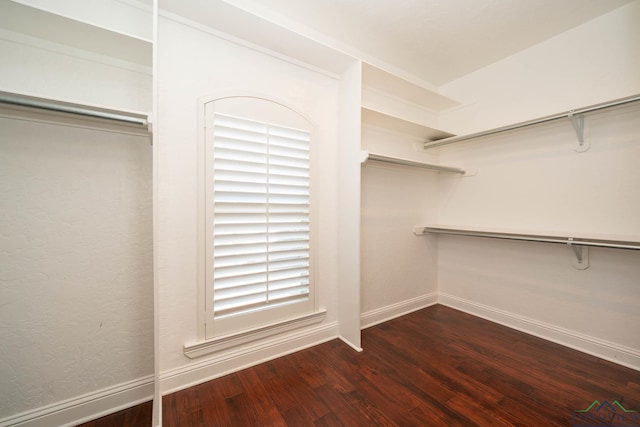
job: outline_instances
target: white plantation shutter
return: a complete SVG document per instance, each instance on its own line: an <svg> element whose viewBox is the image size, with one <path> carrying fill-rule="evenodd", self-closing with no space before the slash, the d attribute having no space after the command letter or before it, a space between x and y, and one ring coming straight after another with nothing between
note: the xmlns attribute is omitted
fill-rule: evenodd
<svg viewBox="0 0 640 427"><path fill-rule="evenodd" d="M213 181L212 270L212 294L214 319L223 318L307 299L310 291L309 267L309 164L310 132L223 114L215 113L213 119L212 177Z"/></svg>

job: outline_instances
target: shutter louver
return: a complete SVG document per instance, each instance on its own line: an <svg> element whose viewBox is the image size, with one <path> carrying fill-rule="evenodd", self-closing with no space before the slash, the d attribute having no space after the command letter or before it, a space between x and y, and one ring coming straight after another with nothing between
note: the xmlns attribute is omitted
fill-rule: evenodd
<svg viewBox="0 0 640 427"><path fill-rule="evenodd" d="M309 159L310 137L309 132L216 113L213 122L213 302L214 319L297 301L309 297Z"/></svg>

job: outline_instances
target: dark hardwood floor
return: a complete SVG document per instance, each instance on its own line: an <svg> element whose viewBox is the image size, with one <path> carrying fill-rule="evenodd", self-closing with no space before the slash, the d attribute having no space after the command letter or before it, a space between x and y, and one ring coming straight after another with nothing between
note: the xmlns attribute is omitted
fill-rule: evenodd
<svg viewBox="0 0 640 427"><path fill-rule="evenodd" d="M620 366L440 305L436 305L364 330L362 337L363 353L357 353L338 339L163 397L163 426L396 426L572 426L574 411L587 409L595 400L612 403L617 400L626 410L640 411L640 372ZM626 424L619 424L620 418L612 425L640 425L640 420L630 412L624 414ZM150 424L129 424L115 420L110 424L86 424L91 427ZM577 413L582 425L589 425L585 414Z"/></svg>
<svg viewBox="0 0 640 427"><path fill-rule="evenodd" d="M82 424L77 427L117 427L121 426L132 427L150 427L152 424L152 402L150 401L125 410L117 412L101 418Z"/></svg>

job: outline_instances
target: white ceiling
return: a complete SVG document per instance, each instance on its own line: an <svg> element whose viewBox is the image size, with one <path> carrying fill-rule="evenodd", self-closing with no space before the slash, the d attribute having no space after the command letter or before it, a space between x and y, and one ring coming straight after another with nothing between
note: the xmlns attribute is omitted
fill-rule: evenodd
<svg viewBox="0 0 640 427"><path fill-rule="evenodd" d="M617 8L634 0L223 0L228 3L304 34L340 46L348 53L358 53L362 59L375 59L437 86L455 79L543 41Z"/></svg>
<svg viewBox="0 0 640 427"><path fill-rule="evenodd" d="M413 77L427 87L439 86L575 27L634 0L158 0L161 8L256 43L273 44L264 47L278 49L274 37L268 42L262 35L280 33L280 40L286 39L287 33L270 22L321 42L400 75ZM0 27L83 48L92 48L100 39L93 29L88 29L90 36L80 38L72 27L83 25L65 20L64 15L46 20L43 12L13 3L18 2L40 7L51 3L47 0L0 0ZM118 57L129 51L134 52L124 59L149 63L148 45L132 50L137 41L126 40L121 43L101 43L117 49L105 53ZM113 0L125 6L148 7L154 0ZM265 18L264 24L248 20L237 13L244 11ZM85 0L64 0L69 4L83 5ZM300 60L314 60L305 57L303 52ZM307 55L319 55L317 50Z"/></svg>

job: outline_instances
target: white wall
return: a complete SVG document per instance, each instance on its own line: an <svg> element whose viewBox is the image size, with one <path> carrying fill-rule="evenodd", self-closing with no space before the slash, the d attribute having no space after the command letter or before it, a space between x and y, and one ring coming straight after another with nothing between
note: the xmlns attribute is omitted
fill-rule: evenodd
<svg viewBox="0 0 640 427"><path fill-rule="evenodd" d="M438 208L437 188L439 175L433 171L372 161L366 161L361 170L361 310L362 326L366 327L437 302L437 238L429 236L415 236L412 228L436 221ZM425 161L435 161L434 156L417 151L414 145L421 143L420 138L382 128L374 123L367 123L362 130L362 148L372 152Z"/></svg>
<svg viewBox="0 0 640 427"><path fill-rule="evenodd" d="M585 117L585 135L592 148L583 153L576 152L578 141L570 121L566 120L540 127L517 131L457 144L441 149L441 161L447 164L466 164L478 169L477 176L441 183L441 200L439 218L441 224L477 226L546 232L568 232L582 234L606 234L635 238L640 237L640 202L636 185L639 178L637 160L640 156L640 106L636 105Z"/></svg>
<svg viewBox="0 0 640 427"><path fill-rule="evenodd" d="M153 363L152 343L151 186L150 146L147 138L5 118L0 118L0 215L1 233L0 298L3 302L0 318L2 329L2 362L0 369L0 419L70 399L84 397L106 388L151 376Z"/></svg>
<svg viewBox="0 0 640 427"><path fill-rule="evenodd" d="M158 228L158 289L160 301L160 378L163 392L183 387L262 360L295 349L298 344L284 343L292 334L273 340L195 360L188 359L183 353L183 345L197 342L197 298L198 294L197 267L197 243L198 98L208 96L252 93L281 100L294 107L313 122L319 143L318 161L320 174L315 192L319 214L319 234L316 284L319 288L319 306L328 310L327 318L321 325L328 337L336 337L337 219L337 184L336 163L338 87L337 79L309 70L258 51L225 40L200 29L161 16L159 32L159 111Z"/></svg>
<svg viewBox="0 0 640 427"><path fill-rule="evenodd" d="M441 180L440 186L438 223L446 225L503 229L542 234L549 232L573 235L590 235L640 241L640 196L636 185L640 178L640 107L636 105L614 109L585 118L585 137L591 148L583 153L576 152L577 138L569 120L455 144L439 149L441 163L477 167L478 175L460 180ZM441 236L438 245L438 282L441 302L640 369L640 289L638 285L640 255L638 251L591 248L589 254L590 268L576 271L572 265L573 252L568 246ZM444 89L452 96L476 100L475 104L444 115L453 127L471 131L640 93L640 56L638 35L640 31L640 3L634 2L586 24L452 83Z"/></svg>
<svg viewBox="0 0 640 427"><path fill-rule="evenodd" d="M636 251L615 249L593 248L589 249L590 267L586 270L577 270L572 265L573 252L567 247L560 245L450 236L440 236L438 245L439 302L524 331L637 369L640 368L640 340L637 332L640 325L640 292L637 287L640 274L640 254Z"/></svg>
<svg viewBox="0 0 640 427"><path fill-rule="evenodd" d="M148 136L108 131L79 119L65 120L68 125L56 124L61 119L43 114L18 113L3 108L0 114L0 255L0 298L3 305L0 316L0 425L64 425L150 399L153 387L153 322L151 148ZM127 110L149 111L151 104L151 72L150 68L0 28L0 90Z"/></svg>
<svg viewBox="0 0 640 427"><path fill-rule="evenodd" d="M437 289L437 255L436 238L413 235L413 227L429 223L427 212L434 213L437 206L436 189L437 178L435 173L409 167L378 164L371 162L362 168L361 267L361 308L364 327L434 303Z"/></svg>

